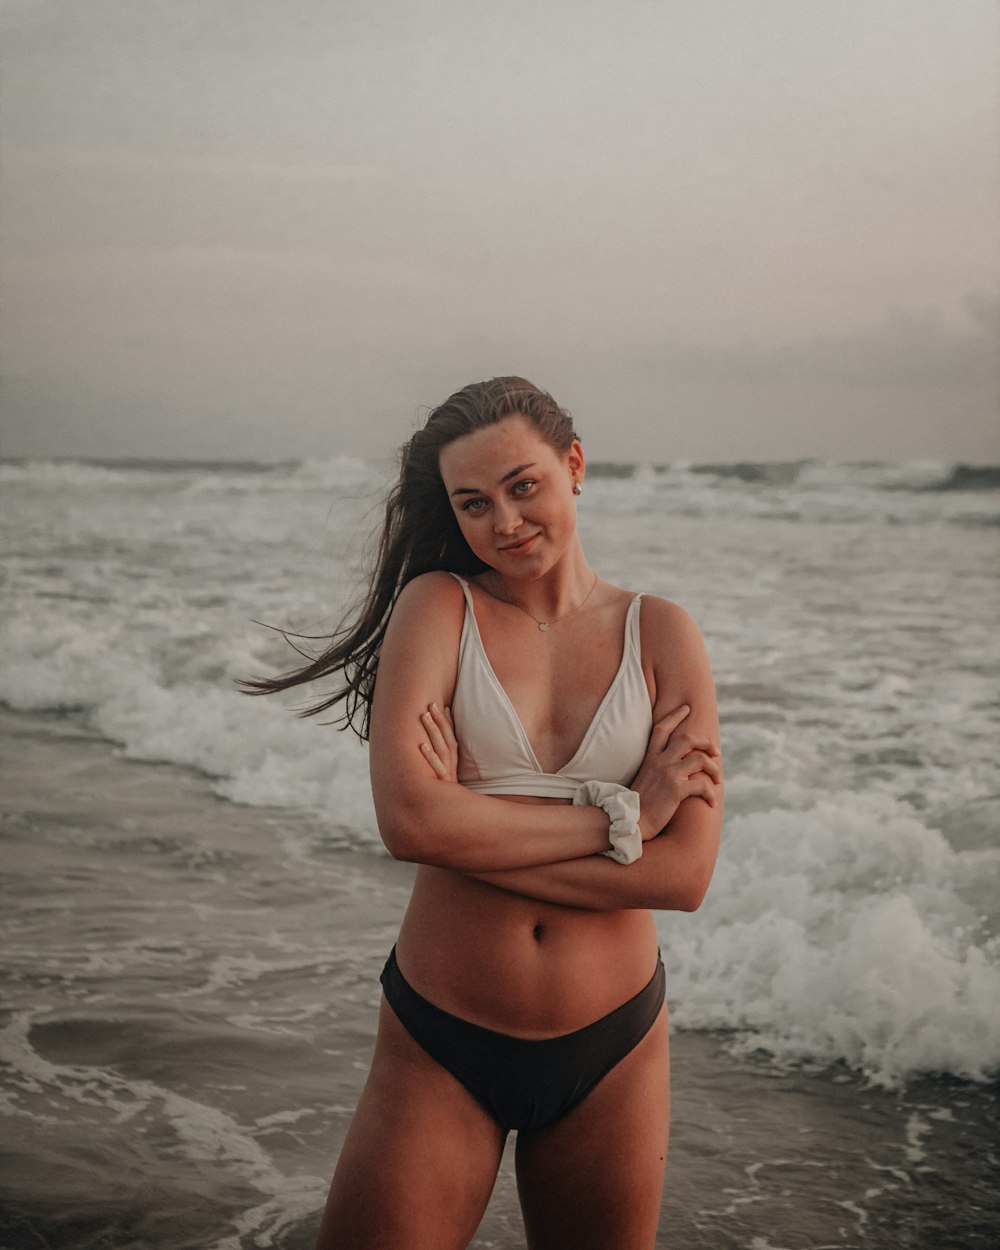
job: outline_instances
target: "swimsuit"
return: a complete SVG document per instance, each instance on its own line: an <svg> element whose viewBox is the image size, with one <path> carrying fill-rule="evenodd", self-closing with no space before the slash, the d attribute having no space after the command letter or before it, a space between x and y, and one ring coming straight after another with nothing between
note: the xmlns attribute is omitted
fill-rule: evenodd
<svg viewBox="0 0 1000 1250"><path fill-rule="evenodd" d="M461 1019L430 1002L411 987L398 968L394 947L380 977L386 998L402 1025L424 1050L459 1081L506 1132L542 1130L569 1113L641 1041L656 1020L665 997L665 971L659 957L653 976L643 989L609 1014L573 1032L544 1039L527 1039L503 1034Z"/></svg>
<svg viewBox="0 0 1000 1250"><path fill-rule="evenodd" d="M451 707L455 733L460 745L458 781L470 789L484 793L572 798L580 783L594 779L629 785L643 761L652 727L652 709L641 661L639 626L640 594L632 598L626 618L621 663L574 756L554 774L543 772L518 715L490 663L477 626L469 583L455 575L463 587L466 603L455 688Z"/></svg>
<svg viewBox="0 0 1000 1250"><path fill-rule="evenodd" d="M621 1006L579 1030L547 1039L525 1039L496 1032L457 1017L424 998L406 981L397 964L394 947L380 977L387 1001L406 1030L423 1049L462 1084L506 1132L541 1130L568 1113L641 1041L656 1020L665 997L665 975L661 960L647 985ZM616 674L573 757L555 773L543 772L517 713L490 664L480 636L468 582L454 574L462 586L466 604L451 712L459 746L458 782L477 792L571 798L581 783L595 778L627 785L641 766L652 726L652 710L641 662L638 595L633 598L626 616L622 657Z"/></svg>

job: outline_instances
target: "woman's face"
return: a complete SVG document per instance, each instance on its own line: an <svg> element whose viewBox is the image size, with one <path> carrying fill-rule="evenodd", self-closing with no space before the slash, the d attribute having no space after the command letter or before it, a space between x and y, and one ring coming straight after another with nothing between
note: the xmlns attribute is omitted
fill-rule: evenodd
<svg viewBox="0 0 1000 1250"><path fill-rule="evenodd" d="M567 550L576 533L576 513L572 484L582 480L584 463L581 445L575 441L567 452L557 451L539 435L529 420L517 413L479 431L461 437L443 448L438 459L441 476L461 529L472 551L504 577L534 579L550 569Z"/></svg>

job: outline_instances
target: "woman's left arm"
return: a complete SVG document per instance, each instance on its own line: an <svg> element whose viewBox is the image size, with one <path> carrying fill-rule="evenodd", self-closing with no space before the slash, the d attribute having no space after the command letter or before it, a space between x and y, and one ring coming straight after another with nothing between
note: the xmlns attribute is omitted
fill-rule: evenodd
<svg viewBox="0 0 1000 1250"><path fill-rule="evenodd" d="M532 867L468 874L501 888L546 902L590 910L616 910L634 908L694 911L700 906L709 885L717 855L723 812L723 783L714 781L715 806L696 796L685 799L660 835L644 844L642 858L629 865L620 865L602 854ZM643 659L654 693L654 722L682 703L692 708L684 728L694 736L705 735L717 744L719 732L715 693L706 650L698 627L688 612L662 599L644 598L641 620ZM439 755L446 748L447 729L441 740L432 744Z"/></svg>
<svg viewBox="0 0 1000 1250"><path fill-rule="evenodd" d="M644 844L642 859L624 867L601 855L530 868L470 874L487 883L540 901L589 910L648 909L694 911L699 907L708 888L717 853L721 823L721 804L713 809L699 797L685 800L665 830L656 838Z"/></svg>

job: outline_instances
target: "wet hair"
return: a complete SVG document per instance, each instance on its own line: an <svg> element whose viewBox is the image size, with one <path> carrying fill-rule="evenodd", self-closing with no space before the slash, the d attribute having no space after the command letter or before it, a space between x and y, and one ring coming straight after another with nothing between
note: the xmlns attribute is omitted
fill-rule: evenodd
<svg viewBox="0 0 1000 1250"><path fill-rule="evenodd" d="M442 569L470 577L488 568L467 545L444 487L439 468L440 451L454 441L514 415L523 415L554 450L567 453L576 437L570 415L547 393L521 377L507 376L467 385L430 412L424 426L401 448L399 477L386 499L384 520L376 551L367 594L360 606L345 618L331 636L317 637L278 630L308 663L275 677L245 679L237 682L246 694L273 693L329 676L340 676L339 689L299 710L300 717L338 709L334 722L342 729L350 727L364 742L368 740L371 705L382 643L393 606L405 585L421 574ZM317 656L298 645L303 641L328 641L328 646Z"/></svg>

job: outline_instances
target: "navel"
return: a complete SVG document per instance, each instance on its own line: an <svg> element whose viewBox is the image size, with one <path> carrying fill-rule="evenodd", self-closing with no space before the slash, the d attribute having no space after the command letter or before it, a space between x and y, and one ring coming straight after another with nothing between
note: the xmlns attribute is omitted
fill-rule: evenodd
<svg viewBox="0 0 1000 1250"><path fill-rule="evenodd" d="M540 942L544 932L544 926L540 922L535 924L533 931L533 936L536 942Z"/></svg>

